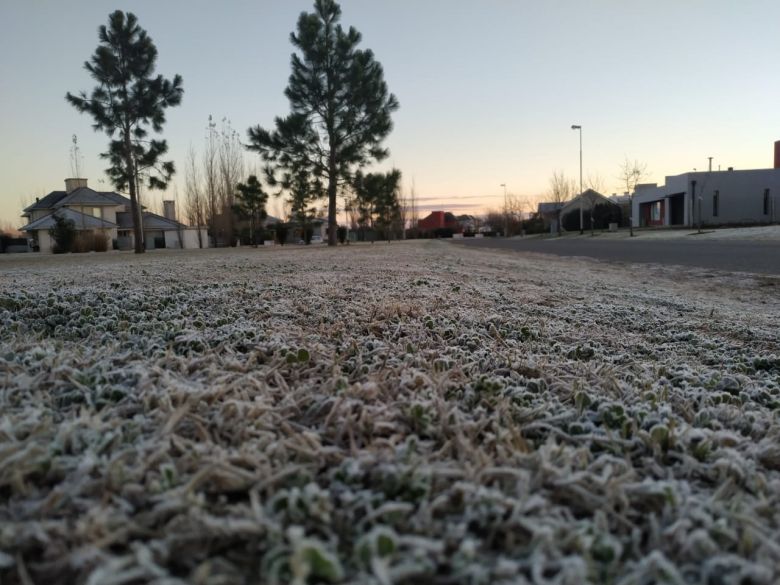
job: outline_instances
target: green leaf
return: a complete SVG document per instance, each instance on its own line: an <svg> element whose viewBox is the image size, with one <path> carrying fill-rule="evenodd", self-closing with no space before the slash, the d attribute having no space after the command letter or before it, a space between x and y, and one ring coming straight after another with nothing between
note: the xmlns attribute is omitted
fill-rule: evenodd
<svg viewBox="0 0 780 585"><path fill-rule="evenodd" d="M303 559L308 563L311 573L315 577L327 580L331 582L336 582L344 579L344 571L337 557L325 550L319 544L308 544L302 552Z"/></svg>
<svg viewBox="0 0 780 585"><path fill-rule="evenodd" d="M389 557L395 552L396 546L395 541L389 533L383 531L376 536L376 546L377 552L380 557Z"/></svg>

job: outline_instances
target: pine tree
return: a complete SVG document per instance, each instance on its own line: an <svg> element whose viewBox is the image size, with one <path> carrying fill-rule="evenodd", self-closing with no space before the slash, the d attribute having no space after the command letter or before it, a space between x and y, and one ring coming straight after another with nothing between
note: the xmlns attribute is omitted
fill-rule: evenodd
<svg viewBox="0 0 780 585"><path fill-rule="evenodd" d="M342 9L334 0L316 0L313 13L302 13L299 18L296 33L291 34L291 42L299 52L292 55L291 63L292 71L285 93L290 102L291 112L287 117L275 119L275 129L270 131L258 126L249 129L249 148L259 153L268 164L267 173L290 172L303 169L327 185L329 245L337 245L336 219L338 186L349 182L354 171L373 160L383 160L389 152L380 145L392 128L391 113L398 108L398 101L388 90L381 65L375 59L372 51L358 48L362 36L352 26L346 31L339 23Z"/></svg>
<svg viewBox="0 0 780 585"><path fill-rule="evenodd" d="M264 191L260 182L256 175L250 175L246 184L238 183L237 188L235 210L239 213L249 218L250 224L250 239L252 246L257 246L255 238L256 229L259 225L267 216L265 206L267 202L268 196Z"/></svg>
<svg viewBox="0 0 780 585"><path fill-rule="evenodd" d="M392 229L400 223L401 207L399 199L401 173L397 168L385 173L370 173L363 175L359 170L355 176L352 187L355 197L354 204L358 212L359 226L364 227L371 226L377 230L389 241Z"/></svg>
<svg viewBox="0 0 780 585"><path fill-rule="evenodd" d="M162 139L148 139L148 125L159 134L165 121L165 109L180 104L183 92L181 76L175 75L171 82L160 75L153 76L157 54L157 49L145 31L139 26L135 15L117 10L110 15L108 25L99 27L99 44L90 60L83 65L98 84L89 96L83 91L76 95L67 92L66 98L78 111L89 113L95 121L93 128L97 131L103 131L110 137L109 150L101 155L111 163L106 172L118 190L129 192L131 204L136 254L144 252L138 189L144 177L149 189L164 189L175 171L173 162L160 160L167 153L167 142Z"/></svg>
<svg viewBox="0 0 780 585"><path fill-rule="evenodd" d="M75 224L72 219L68 219L55 212L53 218L54 222L54 226L50 231L50 236L54 242L53 253L66 253L72 251L77 235Z"/></svg>

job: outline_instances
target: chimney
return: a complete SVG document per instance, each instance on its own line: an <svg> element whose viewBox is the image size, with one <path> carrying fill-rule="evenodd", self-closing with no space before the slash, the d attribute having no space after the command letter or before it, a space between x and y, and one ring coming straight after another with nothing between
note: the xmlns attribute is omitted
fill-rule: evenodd
<svg viewBox="0 0 780 585"><path fill-rule="evenodd" d="M163 214L165 218L169 220L176 221L175 202L174 200L163 200Z"/></svg>
<svg viewBox="0 0 780 585"><path fill-rule="evenodd" d="M67 194L69 194L76 189L84 187L85 189L87 186L87 179L83 178L65 178L65 190Z"/></svg>
<svg viewBox="0 0 780 585"><path fill-rule="evenodd" d="M780 140L774 142L774 168L776 169L780 169Z"/></svg>

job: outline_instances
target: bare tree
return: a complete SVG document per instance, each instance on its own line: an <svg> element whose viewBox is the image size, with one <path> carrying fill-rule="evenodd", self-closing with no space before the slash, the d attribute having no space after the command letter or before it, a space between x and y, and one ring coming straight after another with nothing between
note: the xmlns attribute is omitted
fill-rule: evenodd
<svg viewBox="0 0 780 585"><path fill-rule="evenodd" d="M400 225L401 239L406 239L407 224L410 212L409 207L409 198L404 190L399 187L398 191L399 195L399 199L398 220Z"/></svg>
<svg viewBox="0 0 780 585"><path fill-rule="evenodd" d="M602 195L605 195L607 189L605 177L601 173L595 172L587 176L585 183L585 189L590 189L597 192Z"/></svg>
<svg viewBox="0 0 780 585"><path fill-rule="evenodd" d="M216 247L216 227L217 216L219 212L218 199L218 186L219 182L218 163L218 133L216 129L216 124L213 120L211 115L209 115L206 131L205 144L202 161L203 167L203 179L204 195L210 235L213 240Z"/></svg>
<svg viewBox="0 0 780 585"><path fill-rule="evenodd" d="M507 229L507 235L522 233L522 224L523 218L526 208L530 207L530 203L527 198L522 198L511 193L507 195L506 203Z"/></svg>
<svg viewBox="0 0 780 585"><path fill-rule="evenodd" d="M419 218L417 204L416 185L413 177L410 192L410 210L409 215L410 229L414 235L413 237L417 237L417 230Z"/></svg>
<svg viewBox="0 0 780 585"><path fill-rule="evenodd" d="M235 224L233 211L235 202L236 186L242 180L244 173L244 149L240 142L238 134L231 126L228 118L223 118L217 153L217 190L220 215L220 229L224 234L227 243L232 246L235 236Z"/></svg>
<svg viewBox="0 0 780 585"><path fill-rule="evenodd" d="M187 217L190 225L194 225L197 229L199 247L203 248L202 234L201 227L205 224L205 220L207 209L207 202L204 189L201 180L201 176L197 164L197 157L195 151L191 144L188 153L185 169L185 191L187 206Z"/></svg>
<svg viewBox="0 0 780 585"><path fill-rule="evenodd" d="M647 167L646 163L641 162L637 159L631 160L626 156L624 160L620 165L620 173L618 178L621 182L621 187L624 187L629 196L630 216L629 220L630 232L630 236L633 237L633 196L637 185L647 177Z"/></svg>
<svg viewBox="0 0 780 585"><path fill-rule="evenodd" d="M11 237L23 237L23 233L20 231L18 229L13 222L6 220L0 223L0 234L4 234Z"/></svg>
<svg viewBox="0 0 780 585"><path fill-rule="evenodd" d="M554 171L549 181L550 188L548 194L550 202L555 203L557 208L556 209L557 232L559 236L561 232L561 209L565 203L571 199L572 194L577 190L573 180L568 178L563 171Z"/></svg>

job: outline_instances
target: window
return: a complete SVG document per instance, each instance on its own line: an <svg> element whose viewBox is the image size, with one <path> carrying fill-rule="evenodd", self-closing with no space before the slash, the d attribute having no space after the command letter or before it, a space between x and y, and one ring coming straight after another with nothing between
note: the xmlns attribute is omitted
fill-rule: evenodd
<svg viewBox="0 0 780 585"><path fill-rule="evenodd" d="M661 221L661 202L659 201L653 203L651 209L651 221L656 222Z"/></svg>
<svg viewBox="0 0 780 585"><path fill-rule="evenodd" d="M99 207L95 207L91 208L91 214L92 216L97 218L101 218L101 208Z"/></svg>
<svg viewBox="0 0 780 585"><path fill-rule="evenodd" d="M770 192L769 188L764 190L763 199L763 214L765 215L769 215L770 207Z"/></svg>
<svg viewBox="0 0 780 585"><path fill-rule="evenodd" d="M714 193L713 198L713 209L712 213L713 217L718 217L719 213L719 192L717 189Z"/></svg>

